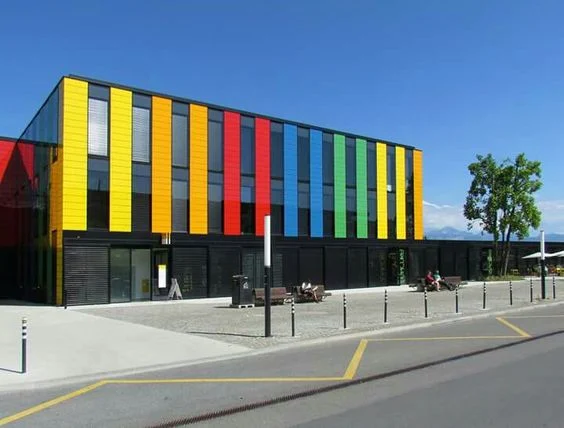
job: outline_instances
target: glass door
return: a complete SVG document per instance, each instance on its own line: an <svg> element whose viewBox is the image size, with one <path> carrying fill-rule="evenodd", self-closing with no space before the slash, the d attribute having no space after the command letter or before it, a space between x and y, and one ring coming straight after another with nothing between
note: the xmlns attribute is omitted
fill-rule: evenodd
<svg viewBox="0 0 564 428"><path fill-rule="evenodd" d="M151 296L151 249L132 249L131 263L132 279L132 300L136 301L149 300Z"/></svg>
<svg viewBox="0 0 564 428"><path fill-rule="evenodd" d="M130 258L131 254L129 249L111 248L110 253L110 303L127 302L131 300L131 262Z"/></svg>

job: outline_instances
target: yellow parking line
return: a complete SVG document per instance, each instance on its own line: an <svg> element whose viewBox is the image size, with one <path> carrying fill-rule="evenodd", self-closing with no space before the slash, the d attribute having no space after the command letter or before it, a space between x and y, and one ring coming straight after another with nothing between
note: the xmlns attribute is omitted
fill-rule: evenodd
<svg viewBox="0 0 564 428"><path fill-rule="evenodd" d="M564 315L533 315L529 316L509 316L504 318L510 318L512 319L516 318L520 319L535 318L563 318L564 316Z"/></svg>
<svg viewBox="0 0 564 428"><path fill-rule="evenodd" d="M531 337L531 335L525 331L501 317L496 317L496 318L499 322L503 324L517 333L522 337Z"/></svg>
<svg viewBox="0 0 564 428"><path fill-rule="evenodd" d="M368 341L367 339L362 339L359 344L342 378L342 380L349 380L353 379L357 371L367 345Z"/></svg>
<svg viewBox="0 0 564 428"><path fill-rule="evenodd" d="M106 382L109 384L171 384L194 383L242 383L265 382L311 382L334 381L339 381L344 379L341 377L268 377L264 378L191 378L169 379L136 379L110 380Z"/></svg>
<svg viewBox="0 0 564 428"><path fill-rule="evenodd" d="M87 386L72 392L55 398L12 415L0 419L0 426L13 422L36 413L59 404L63 402L79 396L91 391L107 383L105 380L103 380Z"/></svg>
<svg viewBox="0 0 564 428"><path fill-rule="evenodd" d="M516 339L521 337L519 336L446 336L442 337L428 337L394 338L369 339L369 341L377 342L392 341L425 341L448 340L467 340L490 339Z"/></svg>

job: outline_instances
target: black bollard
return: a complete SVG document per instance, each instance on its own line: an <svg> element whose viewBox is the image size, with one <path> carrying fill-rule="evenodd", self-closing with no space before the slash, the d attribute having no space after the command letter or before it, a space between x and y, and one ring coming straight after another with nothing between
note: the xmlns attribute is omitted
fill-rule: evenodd
<svg viewBox="0 0 564 428"><path fill-rule="evenodd" d="M347 295L343 294L343 321L344 329L348 328L347 327L347 301L346 296Z"/></svg>
<svg viewBox="0 0 564 428"><path fill-rule="evenodd" d="M21 372L26 374L27 364L27 319L24 317L22 320L22 368Z"/></svg>
<svg viewBox="0 0 564 428"><path fill-rule="evenodd" d="M484 280L483 287L483 304L482 309L485 310L486 308L486 283Z"/></svg>
<svg viewBox="0 0 564 428"><path fill-rule="evenodd" d="M68 297L68 293L66 289L64 292L64 309L67 309Z"/></svg>
<svg viewBox="0 0 564 428"><path fill-rule="evenodd" d="M458 285L455 289L455 313L458 314L459 312L459 302Z"/></svg>
<svg viewBox="0 0 564 428"><path fill-rule="evenodd" d="M531 277L530 279L530 301L532 304L533 300L533 281Z"/></svg>
<svg viewBox="0 0 564 428"><path fill-rule="evenodd" d="M388 301L388 294L387 289L385 289L384 304L384 323L386 324L388 323L387 319Z"/></svg>
<svg viewBox="0 0 564 428"><path fill-rule="evenodd" d="M553 299L557 298L556 297L556 293L555 280L555 276L553 276L552 284L553 294Z"/></svg>
<svg viewBox="0 0 564 428"><path fill-rule="evenodd" d="M291 306L291 323L292 333L292 337L295 337L295 306L294 297L292 297Z"/></svg>
<svg viewBox="0 0 564 428"><path fill-rule="evenodd" d="M513 304L513 293L512 286L512 282L510 279L509 284L509 290L510 306L514 305Z"/></svg>
<svg viewBox="0 0 564 428"><path fill-rule="evenodd" d="M425 318L428 318L428 300L427 291L425 288L424 293L424 306Z"/></svg>

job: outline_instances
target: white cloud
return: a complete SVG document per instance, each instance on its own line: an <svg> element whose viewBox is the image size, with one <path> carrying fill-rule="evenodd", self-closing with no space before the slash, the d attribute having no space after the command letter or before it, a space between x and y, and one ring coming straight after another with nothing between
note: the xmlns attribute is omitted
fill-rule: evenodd
<svg viewBox="0 0 564 428"><path fill-rule="evenodd" d="M440 205L427 201L423 202L425 228L434 229L440 229L444 227L452 227L461 230L467 230L467 220L464 218L462 205L458 206L454 205ZM543 201L537 201L537 205L542 214L542 220L541 227L548 233L564 233L564 200L545 200ZM478 227L471 231L479 232ZM533 230L532 234L536 233Z"/></svg>

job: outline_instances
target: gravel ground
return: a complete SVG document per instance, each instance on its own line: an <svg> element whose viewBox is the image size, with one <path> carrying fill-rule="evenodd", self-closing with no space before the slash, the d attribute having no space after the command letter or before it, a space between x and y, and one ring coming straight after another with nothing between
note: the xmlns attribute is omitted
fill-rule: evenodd
<svg viewBox="0 0 564 428"><path fill-rule="evenodd" d="M383 323L384 301L383 289L355 290L344 290L347 294L347 330L343 330L343 292L335 292L322 303L310 303L296 304L296 337L291 337L291 304L272 306L272 338L264 339L264 307L237 309L229 307L230 299L219 299L203 301L173 301L156 304L151 302L117 305L72 308L81 312L182 333L194 334L257 349L302 340L341 335L345 333L371 331L438 320L461 318L455 313L455 293L448 291L428 293L428 307L429 319L424 319L424 294L405 287L389 287L388 325ZM482 283L471 283L461 286L459 293L459 311L465 316L509 309L509 288L507 282L487 283L486 293L487 297L486 312L482 308ZM530 303L530 290L529 281L513 282L513 308L526 307L540 303L540 280L534 279L533 284L533 303ZM556 301L564 297L564 279L556 278ZM552 278L546 278L547 302L552 302Z"/></svg>

